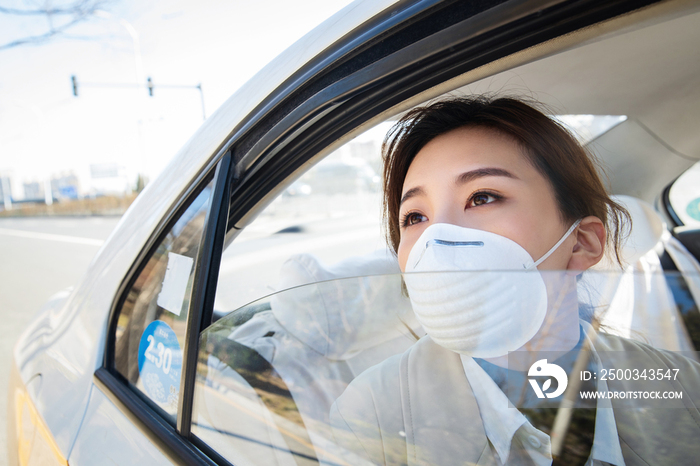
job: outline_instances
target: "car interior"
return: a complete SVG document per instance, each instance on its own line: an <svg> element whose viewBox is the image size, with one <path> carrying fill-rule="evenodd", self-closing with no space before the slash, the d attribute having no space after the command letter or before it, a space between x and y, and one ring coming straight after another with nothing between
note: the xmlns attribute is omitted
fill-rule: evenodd
<svg viewBox="0 0 700 466"><path fill-rule="evenodd" d="M700 11L681 2L668 2L652 11L642 10L540 44L446 82L397 108L382 122L340 147L306 171L291 175L282 194L260 206L242 230L230 230L220 269L213 324L202 333L192 433L233 464L257 462L276 464L363 464L361 459L335 445L329 426L329 409L353 379L376 364L402 353L425 334L412 313L395 257L387 248L381 223L381 141L388 128L406 109L441 97L480 94L516 96L541 102L552 116L564 123L600 161L611 193L629 210L633 224L621 252L626 265L621 269L608 259L581 276L578 295L591 306L591 313L580 318L598 322L602 330L671 351L694 353L700 349L700 221L683 225L677 211L687 208L682 201L673 202L674 182L700 161L700 89L696 84L700 71ZM700 178L693 196L700 197Z"/></svg>

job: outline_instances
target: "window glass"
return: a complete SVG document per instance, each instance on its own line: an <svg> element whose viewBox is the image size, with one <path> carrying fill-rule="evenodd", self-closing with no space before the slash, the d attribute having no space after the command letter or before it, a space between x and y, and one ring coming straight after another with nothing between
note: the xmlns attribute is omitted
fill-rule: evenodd
<svg viewBox="0 0 700 466"><path fill-rule="evenodd" d="M582 277L559 271L495 271L395 274L336 279L285 290L250 304L220 319L201 335L194 403L192 432L233 464L408 464L407 454L414 454L424 464L460 464L486 458L495 463L503 451L478 422L464 421L482 418L484 425L497 426L510 422L529 423L513 433L510 451L513 464L532 464L531 458L541 458L556 432L566 438L556 454L567 464L584 464L590 457L601 462L619 448L618 435L593 435L597 416L606 428L628 436L638 448L650 441L672 446L679 463L690 461L694 451L685 447L697 433L692 416L686 416L682 399L700 401L697 355L679 316L692 318L699 311L692 290L700 290L699 274L630 271L624 272L586 271ZM499 316L494 339L462 337L481 323L452 320L448 332L461 338L440 338L441 322L456 308ZM459 356L489 350L494 342L519 349L508 354L505 369L497 359ZM556 345L566 321L573 322L578 340L564 350ZM623 398L629 393L658 391L682 392L681 399ZM538 335L520 348L519 329L540 327ZM573 415L556 426L560 406L574 406ZM591 393L618 393L610 406ZM548 370L552 364L562 369L538 375L536 367ZM417 317L423 320L432 338L425 338ZM659 425L653 429L639 429L639 423ZM433 291L449 290L442 299ZM645 451L659 460L663 455ZM414 301L407 298L403 282Z"/></svg>
<svg viewBox="0 0 700 466"><path fill-rule="evenodd" d="M115 358L114 367L128 382L131 387L144 395L173 418L177 411L182 364L182 353L196 261L201 242L213 184L209 183L196 197L160 242L133 283L119 312L116 330L114 352Z"/></svg>
<svg viewBox="0 0 700 466"><path fill-rule="evenodd" d="M687 171L676 180L671 188L669 195L670 202L672 207L684 225L692 225L696 227L700 227L700 164L696 163Z"/></svg>

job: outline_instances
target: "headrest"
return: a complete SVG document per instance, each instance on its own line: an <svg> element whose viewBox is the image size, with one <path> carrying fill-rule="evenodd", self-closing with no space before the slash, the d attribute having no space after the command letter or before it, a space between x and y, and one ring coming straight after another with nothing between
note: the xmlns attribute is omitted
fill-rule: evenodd
<svg viewBox="0 0 700 466"><path fill-rule="evenodd" d="M341 360L348 359L361 351L400 335L397 329L405 328L404 322L414 328L416 324L408 298L402 294L400 270L396 257L385 248L364 256L350 258L330 266L324 264L316 257L310 254L294 255L284 263L281 269L278 289L283 290L272 297L271 304L273 315L287 331L317 352L330 359Z"/></svg>
<svg viewBox="0 0 700 466"><path fill-rule="evenodd" d="M663 234L667 231L667 227L661 216L654 210L653 206L646 202L630 196L624 195L615 195L610 197L627 209L632 219L632 227L628 237L623 242L621 249L621 258L626 266L634 264L644 255L658 246L662 238ZM608 258L597 265L596 269L607 269L614 268L614 262Z"/></svg>

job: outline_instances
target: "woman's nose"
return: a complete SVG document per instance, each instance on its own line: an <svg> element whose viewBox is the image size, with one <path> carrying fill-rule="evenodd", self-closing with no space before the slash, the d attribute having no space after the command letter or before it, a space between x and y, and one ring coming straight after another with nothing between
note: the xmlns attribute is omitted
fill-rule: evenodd
<svg viewBox="0 0 700 466"><path fill-rule="evenodd" d="M469 222L461 210L457 211L456 209L451 209L438 212L433 215L432 224L442 223L445 224L449 224L464 227L470 227Z"/></svg>

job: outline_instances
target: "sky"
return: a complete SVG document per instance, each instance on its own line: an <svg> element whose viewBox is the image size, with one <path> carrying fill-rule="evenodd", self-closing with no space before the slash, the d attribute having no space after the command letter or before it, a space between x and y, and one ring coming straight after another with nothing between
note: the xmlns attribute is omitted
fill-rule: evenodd
<svg viewBox="0 0 700 466"><path fill-rule="evenodd" d="M202 122L202 95L206 116L210 115L233 93L271 60L316 26L349 4L351 0L306 0L295 2L274 0L83 0L103 3L98 13L89 20L70 30L67 37L56 37L45 43L2 48L2 44L46 31L46 18L0 14L0 178L9 177L12 181L13 199L23 199L23 182L43 183L53 177L72 173L78 177L80 194L87 195L99 188L120 190L133 189L139 172L153 180ZM688 223L700 223L700 199L696 199L700 167L696 167L671 193ZM120 178L111 180L95 180L91 175L90 166L120 168ZM0 0L0 7L22 8L43 2L37 0ZM154 83L154 95L150 98L145 85L148 76ZM71 76L76 76L79 96L73 96ZM53 0L51 4L60 6L78 0ZM370 132L373 139L380 140L383 135ZM194 87L199 84L202 88L202 94ZM183 88L167 88L178 84Z"/></svg>
<svg viewBox="0 0 700 466"><path fill-rule="evenodd" d="M118 165L125 168L126 179L134 181L138 172L153 179L203 121L201 95L194 86L201 84L206 116L210 115L236 90L266 64L306 33L348 4L351 0L306 0L302 2L271 0L140 0L109 0L93 19L70 30L69 37L55 37L47 43L0 49L0 175L12 176L14 197L22 198L22 182L42 181L54 176L73 172L79 177L83 191L90 186L90 164ZM0 13L0 45L41 31L45 26L45 18L25 18ZM24 8L31 0L4 1L2 6ZM154 82L154 96L150 98L145 85L147 76ZM77 76L78 96L73 96L71 76ZM189 86L177 89L160 87L166 85Z"/></svg>

